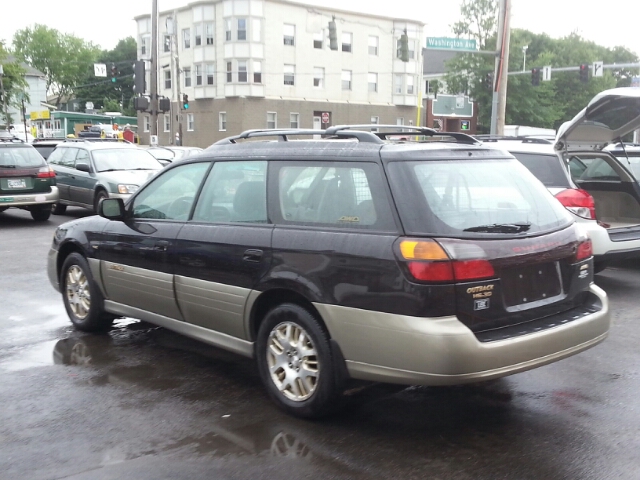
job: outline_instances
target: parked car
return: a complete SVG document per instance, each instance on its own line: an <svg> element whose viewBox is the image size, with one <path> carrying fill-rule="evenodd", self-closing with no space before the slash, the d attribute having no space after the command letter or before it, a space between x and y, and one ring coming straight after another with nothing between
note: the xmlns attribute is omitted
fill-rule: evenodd
<svg viewBox="0 0 640 480"><path fill-rule="evenodd" d="M97 216L65 223L56 230L47 265L51 283L61 294L71 322L82 331L107 329L117 315L141 319L257 360L259 374L271 398L284 410L301 417L321 416L333 408L350 379L421 385L447 385L487 380L527 370L573 355L603 341L609 330L609 309L606 294L593 283L592 243L568 213L517 159L461 133L443 134L423 127L371 126L336 126L323 130L253 130L218 142L201 154L169 165L125 202L121 197L101 200ZM410 128L421 141L388 141ZM295 139L320 134L322 140Z"/></svg>
<svg viewBox="0 0 640 480"><path fill-rule="evenodd" d="M45 221L49 219L51 213L52 205L58 201L59 195L54 171L50 168L42 157L32 146L5 132L0 132L0 213L12 207L28 210L35 221Z"/></svg>
<svg viewBox="0 0 640 480"><path fill-rule="evenodd" d="M59 144L47 159L57 176L57 181L60 192L60 198L53 210L53 214L64 214L68 205L87 208L95 211L100 200L104 198L115 197L126 199L163 167L153 156L132 144L110 141L69 141Z"/></svg>
<svg viewBox="0 0 640 480"><path fill-rule="evenodd" d="M40 139L36 138L33 142L32 145L43 157L46 161L57 145L65 141L63 138L51 139L44 138Z"/></svg>
<svg viewBox="0 0 640 480"><path fill-rule="evenodd" d="M596 273L603 270L614 260L640 257L640 188L633 169L637 168L640 176L640 156L633 160L633 147L628 148L630 158L627 162L622 149L615 146L616 139L640 127L640 92L635 92L631 89L613 89L599 94L571 121L562 126L554 145L544 139L527 138L499 138L481 137L484 142L506 150L520 160L572 214L577 222L586 229L592 240Z"/></svg>
<svg viewBox="0 0 640 480"><path fill-rule="evenodd" d="M183 158L202 152L203 149L196 147L170 146L157 146L153 147L143 147L164 165L168 165L168 164Z"/></svg>

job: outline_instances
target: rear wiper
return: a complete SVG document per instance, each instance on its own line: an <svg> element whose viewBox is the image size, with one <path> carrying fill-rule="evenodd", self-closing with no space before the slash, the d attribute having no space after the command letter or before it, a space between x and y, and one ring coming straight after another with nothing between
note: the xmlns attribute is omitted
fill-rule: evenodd
<svg viewBox="0 0 640 480"><path fill-rule="evenodd" d="M0 165L0 168L11 168L15 169L16 167L16 165Z"/></svg>
<svg viewBox="0 0 640 480"><path fill-rule="evenodd" d="M98 171L98 173L107 172L120 171L123 169L119 169L111 168L113 169L109 169Z"/></svg>
<svg viewBox="0 0 640 480"><path fill-rule="evenodd" d="M527 223L525 224L494 224L477 226L464 229L463 231L468 232L497 233L516 233L525 232L529 230L532 224Z"/></svg>

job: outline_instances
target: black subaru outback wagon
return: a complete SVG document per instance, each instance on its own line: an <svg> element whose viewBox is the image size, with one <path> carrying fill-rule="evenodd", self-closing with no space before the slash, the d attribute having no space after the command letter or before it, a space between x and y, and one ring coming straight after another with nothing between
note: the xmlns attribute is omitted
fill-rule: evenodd
<svg viewBox="0 0 640 480"><path fill-rule="evenodd" d="M314 140L319 131L290 130L249 131L216 143L197 156L167 167L125 202L118 198L102 200L98 216L68 222L57 228L47 266L51 283L60 291L71 321L79 329L89 331L107 328L118 315L141 319L257 360L261 378L274 401L295 416L321 416L333 407L349 379L428 385L455 384L492 379L544 365L592 347L604 339L610 326L606 294L593 283L591 243L561 205L523 165L507 153L481 145L465 134L442 134L426 128L377 126L332 126Z"/></svg>

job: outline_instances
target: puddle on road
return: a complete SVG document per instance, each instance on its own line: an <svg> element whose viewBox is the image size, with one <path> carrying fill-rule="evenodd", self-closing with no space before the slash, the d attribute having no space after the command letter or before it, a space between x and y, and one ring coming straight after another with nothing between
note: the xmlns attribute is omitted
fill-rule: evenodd
<svg viewBox="0 0 640 480"><path fill-rule="evenodd" d="M18 371L36 367L54 365L54 362L52 353L58 340L53 340L18 348L10 357L0 361L0 368L9 371Z"/></svg>

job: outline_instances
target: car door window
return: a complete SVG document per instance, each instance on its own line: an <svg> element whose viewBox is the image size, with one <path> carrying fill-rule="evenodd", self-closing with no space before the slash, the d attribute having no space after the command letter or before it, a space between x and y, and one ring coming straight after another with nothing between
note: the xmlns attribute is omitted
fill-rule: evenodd
<svg viewBox="0 0 640 480"><path fill-rule="evenodd" d="M90 163L88 151L83 149L79 149L75 160L75 163L83 163L88 164Z"/></svg>
<svg viewBox="0 0 640 480"><path fill-rule="evenodd" d="M595 158L579 178L581 181L603 181L601 180L617 181L621 180L619 175L605 159L601 158Z"/></svg>
<svg viewBox="0 0 640 480"><path fill-rule="evenodd" d="M47 163L54 165L60 165L66 149L62 149L54 148L49 155L47 159Z"/></svg>
<svg viewBox="0 0 640 480"><path fill-rule="evenodd" d="M266 183L267 161L231 161L229 162L217 162L212 169L204 187L194 213L193 220L207 223L231 222L268 223L266 204Z"/></svg>
<svg viewBox="0 0 640 480"><path fill-rule="evenodd" d="M132 211L133 218L142 219L177 220L186 221L189 216L195 197L210 165L208 162L183 165L164 172L142 190L133 200Z"/></svg>
<svg viewBox="0 0 640 480"><path fill-rule="evenodd" d="M75 164L75 160L77 153L78 149L74 148L66 148L61 150L63 151L63 157L59 159L58 164L65 167L74 168Z"/></svg>

